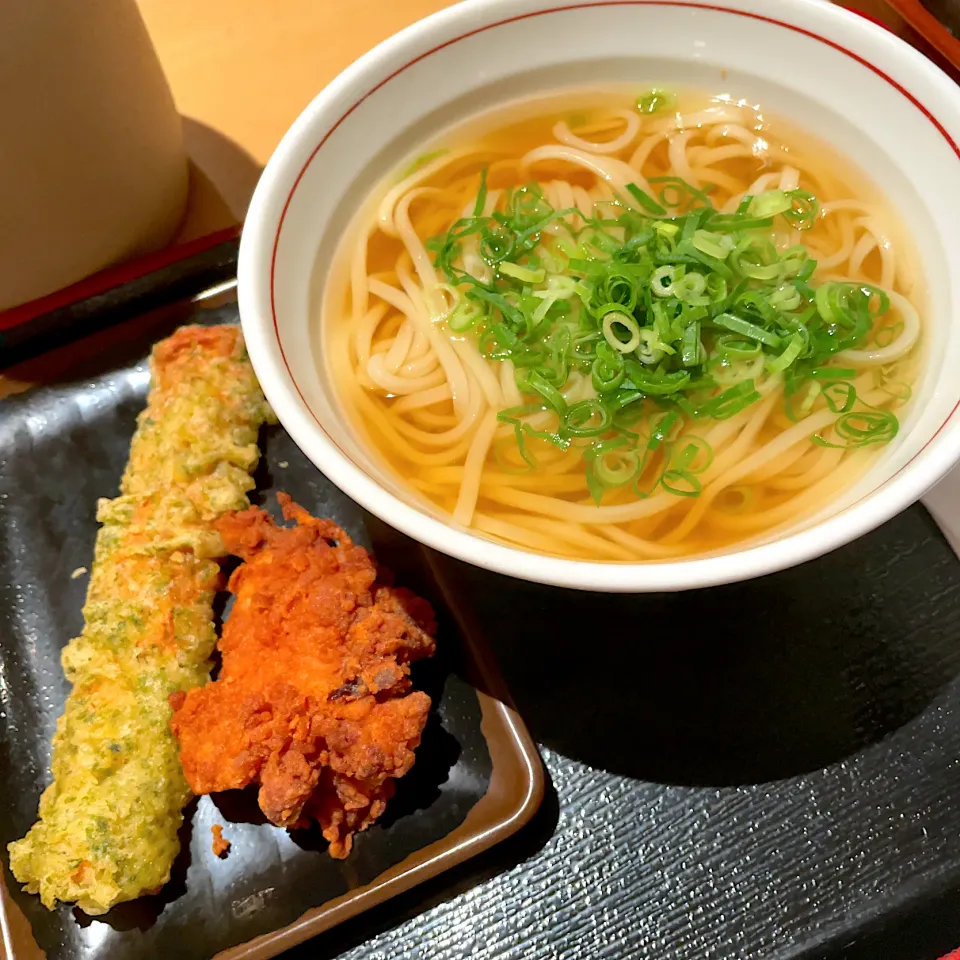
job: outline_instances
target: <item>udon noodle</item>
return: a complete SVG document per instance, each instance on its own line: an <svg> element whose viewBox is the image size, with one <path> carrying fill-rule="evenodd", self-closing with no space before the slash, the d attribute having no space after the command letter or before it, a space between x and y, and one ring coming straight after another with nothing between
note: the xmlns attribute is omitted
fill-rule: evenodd
<svg viewBox="0 0 960 960"><path fill-rule="evenodd" d="M456 132L383 187L345 240L322 306L325 355L347 411L400 477L459 524L515 546L555 555L610 561L661 560L711 552L774 531L816 510L854 480L895 432L915 374L920 328L915 271L890 215L859 174L813 138L730 98L653 93L640 99L608 93L546 102Z"/></svg>

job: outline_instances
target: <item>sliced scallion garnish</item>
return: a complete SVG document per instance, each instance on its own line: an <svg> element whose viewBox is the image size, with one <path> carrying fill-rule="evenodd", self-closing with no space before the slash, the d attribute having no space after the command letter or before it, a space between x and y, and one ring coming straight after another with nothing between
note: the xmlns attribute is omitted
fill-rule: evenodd
<svg viewBox="0 0 960 960"><path fill-rule="evenodd" d="M668 109L674 106L676 102L675 96L671 93L665 90L654 88L638 96L636 103L637 110L642 114L648 115Z"/></svg>
<svg viewBox="0 0 960 960"><path fill-rule="evenodd" d="M626 188L631 198L604 204L591 215L572 209L553 209L536 183L506 191L494 211L487 216L486 173L482 175L472 215L457 220L446 233L427 242L445 281L460 292L460 300L445 322L454 333L475 337L482 355L492 360L512 360L524 405L499 412L497 419L512 426L520 456L532 469L536 464L534 439L562 449L581 448L591 494L598 503L607 490L628 487L639 497L662 489L688 498L700 492L699 475L713 457L708 443L683 433L694 420L729 420L761 399L757 377L783 377L786 416L799 421L820 404L838 415L834 424L815 438L817 443L847 448L888 442L899 428L895 414L863 404L852 383L858 372L834 359L845 349L862 348L870 337L880 347L893 341L903 327L886 316L891 304L883 292L866 284L815 281L816 264L802 244L779 250L772 241L775 221L802 231L813 226L819 210L816 198L802 190L772 190L744 199L733 213L719 213L711 204L708 192L673 176L649 179L654 196L632 183ZM464 269L461 249L468 238L490 269L487 279ZM637 104L644 113L667 108L669 103L654 90ZM568 392L569 384L587 381L593 396ZM890 396L904 393L891 385Z"/></svg>

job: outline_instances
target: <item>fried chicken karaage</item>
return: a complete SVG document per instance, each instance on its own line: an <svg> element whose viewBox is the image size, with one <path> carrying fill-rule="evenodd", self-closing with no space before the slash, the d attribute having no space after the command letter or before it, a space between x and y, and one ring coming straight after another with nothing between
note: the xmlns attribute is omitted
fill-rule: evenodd
<svg viewBox="0 0 960 960"><path fill-rule="evenodd" d="M432 701L425 693L411 689L410 662L433 655L435 625L430 605L404 589L391 587L386 573L332 521L315 518L280 493L284 516L298 525L279 527L267 513L254 507L222 518L217 527L228 550L245 561L232 575L229 586L236 598L220 642L222 669L216 681L173 697L172 728L180 744L182 764L190 787L200 795L259 783L259 803L265 815L277 825L293 828L318 820L333 857L347 857L355 834L375 821L394 792L395 780L410 771Z"/></svg>

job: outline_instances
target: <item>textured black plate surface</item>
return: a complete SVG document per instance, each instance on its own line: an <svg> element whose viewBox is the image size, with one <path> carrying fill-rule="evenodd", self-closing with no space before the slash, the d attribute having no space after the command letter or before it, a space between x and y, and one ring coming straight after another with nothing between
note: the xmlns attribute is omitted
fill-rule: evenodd
<svg viewBox="0 0 960 960"><path fill-rule="evenodd" d="M521 865L390 930L397 918L386 909L338 930L319 953L300 948L288 960L409 958L499 960L933 960L960 944L960 563L923 508L917 505L882 528L821 560L754 582L673 596L596 598L533 585L511 584L451 561L443 563L442 577L467 595L486 599L477 609L521 713L542 748L557 796L552 823L549 803L538 817L542 846Z"/></svg>
<svg viewBox="0 0 960 960"><path fill-rule="evenodd" d="M344 862L330 859L323 839L311 832L290 833L263 823L253 798L240 792L201 800L191 808L182 836L184 850L163 893L117 908L95 921L65 906L48 913L35 897L23 894L9 873L5 844L23 835L35 818L38 797L48 778L49 742L68 687L59 667L59 648L80 630L87 575L71 573L91 564L97 497L114 495L149 381L144 357L149 341L100 357L84 378L43 388L3 402L0 411L0 853L7 890L30 924L39 947L51 958L203 958L296 921L305 911L366 884L413 853L451 834L487 792L493 768L481 725L481 704L460 663L451 623L442 621L437 658L417 666L416 679L438 704L428 724L413 772L401 782L395 799L380 822L357 839L354 855ZM264 439L264 461L257 475L259 501L275 508L275 491L283 489L314 514L332 517L362 543L374 542L379 558L394 567L400 581L431 595L422 551L379 525L368 525L365 515L309 465L280 428L269 428ZM210 825L219 821L233 846L223 862L212 855ZM235 308L227 308L224 317L235 319Z"/></svg>
<svg viewBox="0 0 960 960"><path fill-rule="evenodd" d="M598 598L501 580L447 560L440 572L466 596L485 598L477 607L480 629L487 629L518 708L542 748L556 794L534 822L542 844L521 864L400 924L393 907L385 907L333 932L320 949L298 948L288 960L384 960L401 957L422 960L832 960L934 960L960 944L960 562L919 505L857 542L816 562L754 582L674 596Z"/></svg>

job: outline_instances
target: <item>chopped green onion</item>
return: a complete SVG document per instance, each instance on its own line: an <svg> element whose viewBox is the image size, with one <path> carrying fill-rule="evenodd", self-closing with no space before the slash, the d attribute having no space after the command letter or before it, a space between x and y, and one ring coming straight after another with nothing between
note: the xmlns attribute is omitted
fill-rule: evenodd
<svg viewBox="0 0 960 960"><path fill-rule="evenodd" d="M869 410L860 412L850 412L842 414L833 425L834 431L840 442L831 442L818 435L813 436L814 442L823 446L850 449L878 443L887 443L895 437L898 431L898 422L896 416L888 411L876 410Z"/></svg>
<svg viewBox="0 0 960 960"><path fill-rule="evenodd" d="M706 288L706 292L712 304L718 304L724 302L728 295L728 285L726 279L718 273L714 273L707 276Z"/></svg>
<svg viewBox="0 0 960 960"><path fill-rule="evenodd" d="M544 269L531 269L508 261L504 261L499 263L497 268L499 273L527 283L542 283L546 275Z"/></svg>
<svg viewBox="0 0 960 960"><path fill-rule="evenodd" d="M692 242L695 249L719 260L724 260L734 248L735 244L730 236L722 233L718 234L702 229L698 229L693 233Z"/></svg>
<svg viewBox="0 0 960 960"><path fill-rule="evenodd" d="M679 423L679 415L674 411L670 411L663 416L651 433L650 439L648 443L648 449L655 450L669 438L671 432Z"/></svg>
<svg viewBox="0 0 960 960"><path fill-rule="evenodd" d="M775 348L780 346L781 338L776 334L764 328L729 313L724 313L714 318L713 322L719 326L745 337L762 343Z"/></svg>
<svg viewBox="0 0 960 960"><path fill-rule="evenodd" d="M562 394L539 373L535 369L523 374L517 373L518 386L521 390L525 389L529 392L535 392L541 396L548 407L561 414L565 413L567 408L566 401Z"/></svg>
<svg viewBox="0 0 960 960"><path fill-rule="evenodd" d="M819 212L819 204L814 195L806 191L796 189L787 191L786 195L791 201L791 208L783 212L783 216L798 230L809 230L814 224Z"/></svg>
<svg viewBox="0 0 960 960"><path fill-rule="evenodd" d="M783 274L783 265L770 241L762 241L750 236L745 236L730 255L730 262L736 272L746 278L756 280L768 280L779 279Z"/></svg>
<svg viewBox="0 0 960 960"><path fill-rule="evenodd" d="M749 209L749 213L757 217L765 218L774 216L790 210L792 206L792 199L783 190L772 190L757 195L752 199Z"/></svg>
<svg viewBox="0 0 960 960"><path fill-rule="evenodd" d="M572 404L566 414L564 425L565 430L574 437L586 437L599 436L608 431L612 421L612 415L607 406L597 399L588 399Z"/></svg>
<svg viewBox="0 0 960 960"><path fill-rule="evenodd" d="M666 470L662 476L661 484L666 491L675 495L689 497L694 497L699 495L702 489L701 481L688 471L680 470Z"/></svg>
<svg viewBox="0 0 960 960"><path fill-rule="evenodd" d="M874 341L877 347L883 348L895 342L904 328L903 321L899 321L893 324L883 326L876 330L874 334Z"/></svg>
<svg viewBox="0 0 960 960"><path fill-rule="evenodd" d="M681 362L684 367L692 367L697 366L701 363L702 349L700 338L700 324L694 321L687 326L681 338Z"/></svg>
<svg viewBox="0 0 960 960"><path fill-rule="evenodd" d="M702 273L694 272L684 274L673 282L673 294L680 300L687 303L704 305L710 302L710 298L704 295L706 288L706 281Z"/></svg>
<svg viewBox="0 0 960 960"><path fill-rule="evenodd" d="M558 298L551 296L545 296L542 300L539 306L536 307L531 315L531 320L534 326L538 326L543 320L556 302Z"/></svg>
<svg viewBox="0 0 960 960"><path fill-rule="evenodd" d="M817 309L821 317L829 324L839 324L849 327L853 326L854 321L845 305L846 292L842 284L834 283L826 283L817 289L815 299Z"/></svg>
<svg viewBox="0 0 960 960"><path fill-rule="evenodd" d="M768 371L772 373L777 373L783 371L793 363L800 355L804 348L804 341L800 334L795 334L790 342L784 350L779 356L769 359L766 364Z"/></svg>
<svg viewBox="0 0 960 960"><path fill-rule="evenodd" d="M650 289L655 296L662 297L670 296L673 292L673 286L678 274L678 268L673 266L663 266L655 270L650 280Z"/></svg>
<svg viewBox="0 0 960 960"><path fill-rule="evenodd" d="M576 294L576 281L571 277L563 275L552 274L547 277L547 286L545 291L534 291L532 296L543 298L564 299L570 299Z"/></svg>
<svg viewBox="0 0 960 960"><path fill-rule="evenodd" d="M835 413L847 413L852 409L857 399L857 395L854 385L848 382L830 382L821 388L822 395L829 409Z"/></svg>
<svg viewBox="0 0 960 960"><path fill-rule="evenodd" d="M481 318L486 316L486 310L476 301L463 299L447 318L447 323L451 331L455 333L462 333L473 328Z"/></svg>
<svg viewBox="0 0 960 960"><path fill-rule="evenodd" d="M602 326L604 338L609 345L622 354L632 353L640 345L641 339L639 326L634 318L620 312L610 312L603 317ZM629 339L623 340L618 336L617 327L626 330Z"/></svg>
<svg viewBox="0 0 960 960"><path fill-rule="evenodd" d="M514 253L516 247L515 238L504 231L488 231L480 240L480 255L488 265L494 266L501 263Z"/></svg>
<svg viewBox="0 0 960 960"><path fill-rule="evenodd" d="M816 268L816 261L808 258L797 272L796 276L796 280L804 282L810 279ZM798 291L801 287L797 284Z"/></svg>
<svg viewBox="0 0 960 960"><path fill-rule="evenodd" d="M825 366L826 367L813 368L807 372L807 376L813 379L826 380L849 379L855 377L857 372L854 368L845 368Z"/></svg>
<svg viewBox="0 0 960 960"><path fill-rule="evenodd" d="M728 419L735 415L760 398L760 393L756 390L754 380L750 379L741 382L729 388L710 401L707 408L710 416L718 420Z"/></svg>
<svg viewBox="0 0 960 960"><path fill-rule="evenodd" d="M642 329L639 331L640 337L640 343L636 349L635 354L641 362L648 365L657 364L663 359L665 351L656 334L653 330L647 329Z"/></svg>
<svg viewBox="0 0 960 960"><path fill-rule="evenodd" d="M719 213L710 202L710 186L700 189L675 176L648 179L655 196L630 183L625 197L597 203L592 213L552 207L538 183L507 189L491 205L484 170L471 215L457 219L446 233L425 243L444 282L459 292L459 301L444 321L453 334L472 337L484 358L511 361L524 403L496 414L514 434L493 444L493 456L514 471L501 457L503 444L516 442L516 453L530 469L537 466L535 441L582 452L589 493L598 504L611 487L628 487L640 498L661 490L694 497L713 454L708 444L688 434L693 422L728 420L761 400L760 378L783 377L786 417L799 421L821 405L837 418L814 442L846 448L888 442L900 426L894 413L867 406L853 385L859 371L839 364L843 351L892 344L903 328L884 292L869 284L815 280L817 263L804 246L778 247L774 224L779 216L799 231L811 228L820 210L815 197L801 190L774 190L743 198L733 213ZM910 396L909 386L895 382L896 369L876 368L875 383L893 406ZM491 269L472 276L462 261L467 242Z"/></svg>
<svg viewBox="0 0 960 960"><path fill-rule="evenodd" d="M739 338L728 334L724 334L718 337L715 342L715 350L719 356L732 360L749 359L762 354L762 348L759 342Z"/></svg>
<svg viewBox="0 0 960 960"><path fill-rule="evenodd" d="M706 191L699 189L679 177L666 176L649 178L648 182L652 184L664 184L659 199L664 206L680 206L687 202L695 200L708 209L713 209ZM677 198L676 203L664 199L665 194Z"/></svg>
<svg viewBox="0 0 960 960"><path fill-rule="evenodd" d="M635 200L646 210L654 215L661 216L666 214L665 208L658 203L650 195L645 192L635 183L628 183L626 189Z"/></svg>
<svg viewBox="0 0 960 960"><path fill-rule="evenodd" d="M597 478L604 486L611 487L622 486L631 482L639 471L640 465L639 457L636 451L630 450L615 449L602 452L595 456L592 462L592 468Z"/></svg>
<svg viewBox="0 0 960 960"><path fill-rule="evenodd" d="M486 167L482 169L480 177L480 185L475 203L473 211L473 218L481 217L485 206L488 193L487 182L487 176L488 172Z"/></svg>
<svg viewBox="0 0 960 960"><path fill-rule="evenodd" d="M639 96L636 102L637 109L641 114L648 115L671 108L676 102L675 96L669 92L658 88L654 88Z"/></svg>
<svg viewBox="0 0 960 960"><path fill-rule="evenodd" d="M599 394L608 393L620 387L627 375L622 353L616 349L606 345L600 345L608 348L602 352L598 345L596 358L593 363L591 370L591 377L594 388Z"/></svg>
<svg viewBox="0 0 960 960"><path fill-rule="evenodd" d="M908 401L912 395L912 389L907 383L900 381L884 381L879 385L879 389L895 399L904 402Z"/></svg>
<svg viewBox="0 0 960 960"><path fill-rule="evenodd" d="M678 469L685 470L692 474L702 473L709 468L713 461L714 455L712 448L705 440L697 436L689 435L681 438L677 441L682 445L673 457L672 464Z"/></svg>

